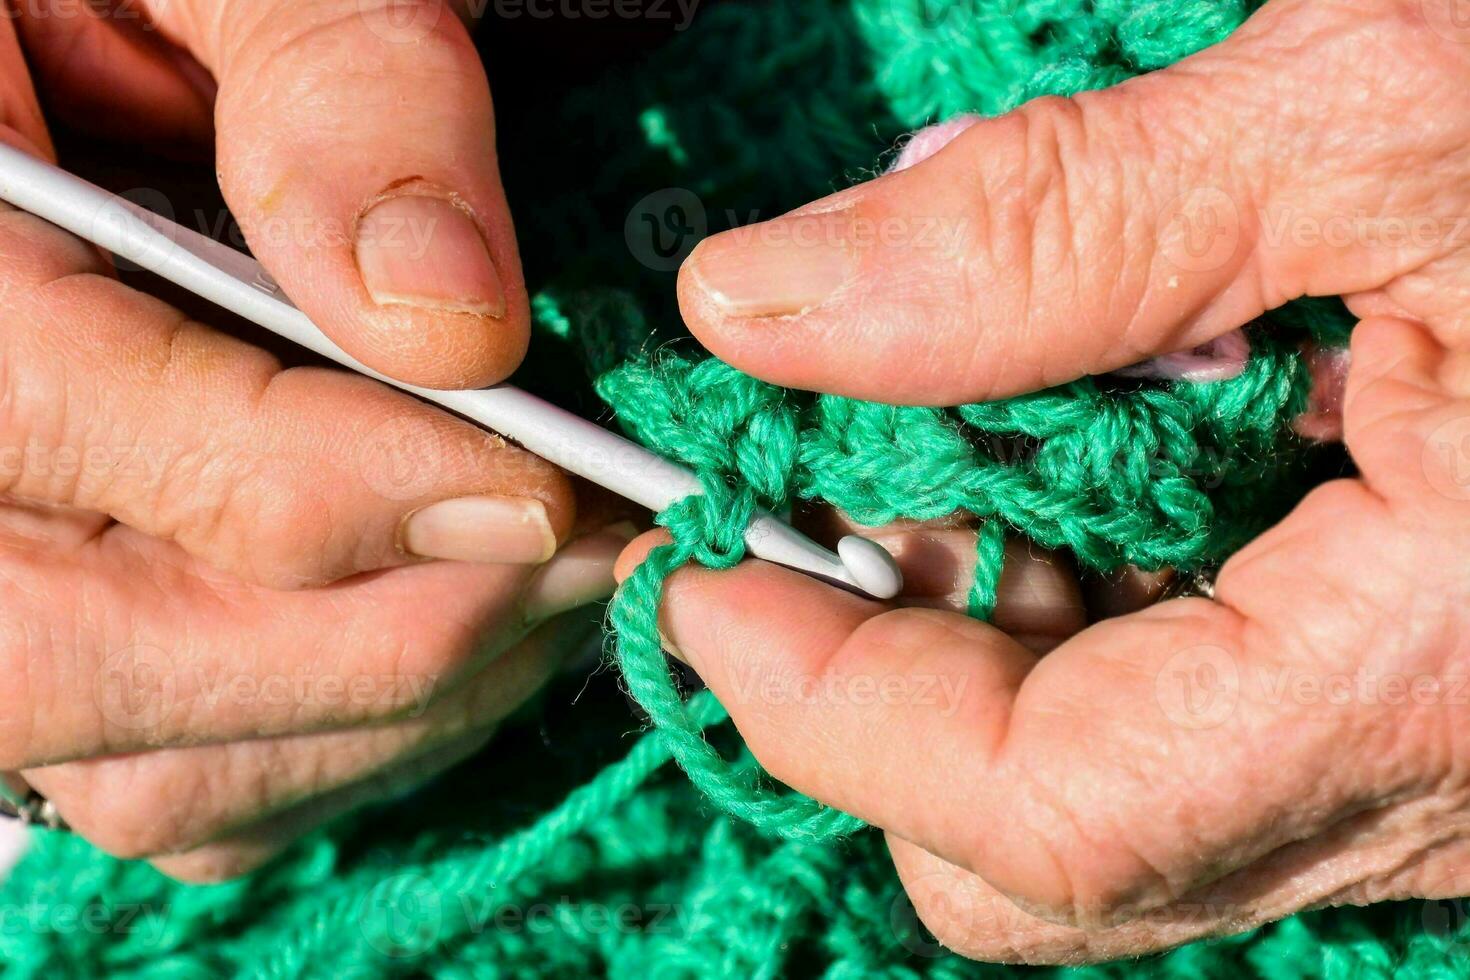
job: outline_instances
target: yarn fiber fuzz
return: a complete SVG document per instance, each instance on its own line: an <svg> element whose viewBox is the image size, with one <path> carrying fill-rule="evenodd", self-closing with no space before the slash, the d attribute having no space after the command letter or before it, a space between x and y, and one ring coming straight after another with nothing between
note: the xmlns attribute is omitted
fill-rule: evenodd
<svg viewBox="0 0 1470 980"><path fill-rule="evenodd" d="M1310 385L1302 341L1342 342L1350 321L1335 302L1294 303L1249 327L1249 359L1236 376L1203 384L1184 377L1095 378L1001 402L940 409L895 407L776 389L707 356L682 333L671 299L672 271L701 235L795 206L881 170L909 132L968 113L998 114L1034 96L1099 88L1165 65L1230 34L1252 7L1238 0L738 0L713 6L660 50L585 86L501 100L505 179L516 208L539 332L521 381L575 410L612 420L640 442L696 470L708 492L657 516L674 537L631 576L608 612L612 671L558 681L480 756L409 798L349 815L248 879L208 888L176 885L142 864L117 861L66 835L37 835L30 855L0 889L0 967L8 976L289 976L582 977L785 976L1000 977L1022 972L1083 977L1459 977L1470 971L1470 925L1452 902L1310 912L1238 937L1194 945L1137 963L1033 971L965 962L938 946L916 922L876 831L772 782L742 747L719 704L663 657L654 619L664 578L685 562L724 568L743 557L742 531L753 509L825 503L869 525L969 511L982 519L970 613L992 612L1007 531L1071 553L1085 570L1215 564L1282 515L1314 483L1344 464L1292 434Z"/></svg>

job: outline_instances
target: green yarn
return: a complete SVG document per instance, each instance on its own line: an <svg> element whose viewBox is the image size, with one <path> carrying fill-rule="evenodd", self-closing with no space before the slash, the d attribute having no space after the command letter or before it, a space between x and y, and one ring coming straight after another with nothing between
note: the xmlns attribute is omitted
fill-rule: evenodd
<svg viewBox="0 0 1470 980"><path fill-rule="evenodd" d="M968 963L937 947L914 920L876 831L773 782L747 753L717 702L662 656L654 623L664 578L686 562L725 568L743 556L742 531L752 509L825 502L868 524L968 511L984 518L969 612L983 619L993 612L1006 532L1069 551L1088 569L1216 563L1277 518L1339 458L1313 454L1288 431L1309 384L1296 344L1307 336L1341 343L1352 321L1334 300L1294 303L1252 327L1252 360L1241 377L1212 386L1092 379L1002 402L941 409L892 407L778 389L703 355L678 328L670 271L700 234L775 213L870 175L904 132L961 111L1000 112L1036 95L1077 93L1164 65L1227 35L1253 6L1228 0L773 0L712 6L690 32L604 81L531 99L500 93L506 181L517 210L538 335L521 381L589 416L612 414L635 439L696 469L708 493L658 515L674 537L631 576L609 611L617 673L559 680L479 757L404 801L363 810L312 836L270 867L242 881L206 888L178 886L142 865L110 859L68 835L44 835L0 891L0 964L7 975L442 977L1009 977L1023 970ZM1052 977L1462 977L1470 931L1448 906L1405 904L1304 914L1241 937L1194 945L1137 963L1028 971Z"/></svg>
<svg viewBox="0 0 1470 980"><path fill-rule="evenodd" d="M1069 549L1082 563L1105 572L1128 562L1147 568L1193 568L1221 559L1281 514L1281 503L1300 497L1300 469L1281 449L1288 421L1305 406L1308 376L1297 351L1263 334L1243 375L1224 383L1109 391L1093 379L997 403L943 409L907 408L789 392L748 377L713 358L691 361L672 355L624 364L599 378L596 388L640 442L700 473L707 492L658 515L676 543L658 550L625 584L612 610L618 662L630 689L695 785L721 810L786 837L849 832L858 826L798 796L775 796L743 774L739 784L684 715L659 646L656 623L663 579L689 560L713 568L730 567L744 555L742 534L755 507L780 511L802 497L839 507L861 523L877 526L902 517L933 520L963 510L986 520L980 537L970 611L984 618L994 607L1006 526L1047 547Z"/></svg>

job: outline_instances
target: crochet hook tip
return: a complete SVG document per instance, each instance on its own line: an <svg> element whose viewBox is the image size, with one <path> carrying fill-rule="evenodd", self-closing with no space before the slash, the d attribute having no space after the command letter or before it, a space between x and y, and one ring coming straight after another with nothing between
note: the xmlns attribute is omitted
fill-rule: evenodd
<svg viewBox="0 0 1470 980"><path fill-rule="evenodd" d="M878 543L857 535L847 535L838 542L837 551L845 569L859 588L875 598L883 600L894 598L902 591L903 579L902 573L894 557Z"/></svg>

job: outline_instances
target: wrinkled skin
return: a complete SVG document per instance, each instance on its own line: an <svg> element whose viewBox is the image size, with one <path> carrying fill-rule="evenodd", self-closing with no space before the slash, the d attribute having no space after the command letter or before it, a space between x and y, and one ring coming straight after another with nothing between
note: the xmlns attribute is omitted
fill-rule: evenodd
<svg viewBox="0 0 1470 980"><path fill-rule="evenodd" d="M401 791L471 752L558 664L554 616L611 591L613 560L630 537L578 521L572 485L553 467L398 392L337 370L293 368L120 282L94 249L29 215L0 212L0 767L47 795L76 830L113 854L145 858L181 879L212 881L251 869L317 823L358 803ZM19 5L21 14L0 19L0 138L47 156L53 152L36 93L71 125L153 148L216 153L222 188L255 253L312 318L363 361L422 385L461 386L494 382L512 370L525 348L530 313L496 166L489 94L481 63L456 9L434 0L392 11L358 0L177 0L123 4L113 15L59 0ZM423 226L438 256L372 292L358 271L352 236L365 209L399 188L423 189L474 218L466 234L434 242L448 225ZM405 537L408 517L433 503L486 495L538 503L550 530L514 555L484 548L495 527ZM484 272L487 250L500 277L499 299L454 292Z"/></svg>
<svg viewBox="0 0 1470 980"><path fill-rule="evenodd" d="M1051 598L1025 585L1026 567L1010 570L1011 592L1031 603L1030 644L947 610L868 602L759 561L725 572L686 569L671 580L662 619L669 640L723 701L757 757L782 781L884 828L899 873L923 920L946 946L987 961L1074 962L1145 953L1206 935L1233 933L1311 906L1470 895L1470 480L1470 122L1458 95L1470 85L1470 38L1445 2L1274 0L1224 44L1108 91L1037 101L971 128L931 158L765 224L705 241L681 270L680 301L694 333L720 357L776 383L896 402L943 404L1010 395L1193 346L1300 294L1342 294L1357 317L1344 400L1344 440L1361 473L1323 486L1222 568L1215 597L1169 600L1074 631L1075 604L1050 570ZM1037 596L1055 604L1052 650L1039 656ZM854 228L886 219L915 236L862 237ZM622 574L653 541L640 538L619 563ZM935 222L948 233L918 241L917 228Z"/></svg>

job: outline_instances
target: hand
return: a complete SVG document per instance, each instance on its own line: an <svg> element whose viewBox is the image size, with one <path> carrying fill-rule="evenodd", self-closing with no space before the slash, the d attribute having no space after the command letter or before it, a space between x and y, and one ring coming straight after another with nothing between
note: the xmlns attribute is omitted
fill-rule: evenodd
<svg viewBox="0 0 1470 980"><path fill-rule="evenodd" d="M975 958L1056 962L1113 958L1248 928L1311 906L1470 895L1470 741L1464 723L1470 665L1470 497L1464 470L1470 438L1470 283L1470 115L1457 102L1470 80L1470 46L1438 2L1271 2L1228 41L1168 69L1070 100L1044 99L972 127L927 160L765 224L716 236L695 250L680 275L680 299L691 329L719 357L775 383L891 402L949 404L1008 396L1209 341L1294 296L1342 294L1360 322L1353 336L1343 424L1359 476L1326 484L1222 568L1216 598L1171 600L1085 628L1043 656L999 629L945 611L870 603L754 560L730 571L684 570L669 580L662 625L670 642L724 703L756 756L779 780L884 828L897 869L923 919L943 943ZM857 681L914 697L841 698ZM640 540L622 562L623 570L650 544Z"/></svg>
<svg viewBox="0 0 1470 980"><path fill-rule="evenodd" d="M611 590L611 561L627 538L577 526L572 488L554 467L399 392L337 370L283 367L272 357L117 281L97 251L38 219L6 208L0 219L0 607L0 770L19 770L79 832L115 855L144 856L176 876L210 880L245 871L332 813L421 779L469 753L556 665L548 619ZM495 161L489 92L476 51L450 4L421 2L407 26L358 1L216 0L112 5L107 13L59 0L0 22L0 76L6 139L48 155L51 144L21 52L46 103L74 124L176 147L209 140L214 109L221 185L256 254L318 325L370 366L423 385L459 386L495 382L517 365L528 339L528 305Z"/></svg>

